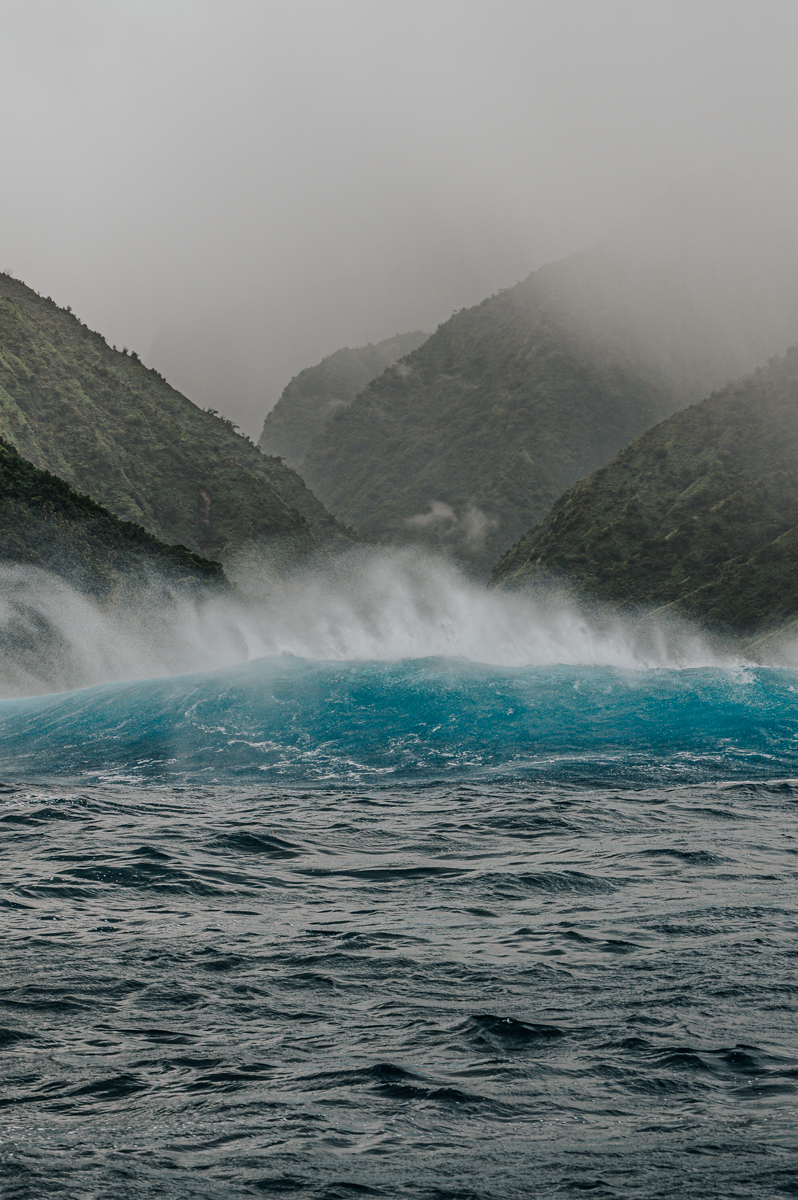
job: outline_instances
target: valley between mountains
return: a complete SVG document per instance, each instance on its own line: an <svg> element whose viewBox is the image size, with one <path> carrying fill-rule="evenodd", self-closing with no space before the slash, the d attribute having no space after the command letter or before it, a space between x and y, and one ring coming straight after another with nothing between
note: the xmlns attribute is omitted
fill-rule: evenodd
<svg viewBox="0 0 798 1200"><path fill-rule="evenodd" d="M0 553L3 562L36 565L107 601L147 568L177 587L266 586L269 578L359 546L409 547L444 555L469 575L503 589L565 588L584 600L635 614L665 612L695 619L716 633L766 637L798 618L798 348L798 261L788 246L778 255L749 232L729 255L729 229L719 238L705 209L686 227L670 198L597 247L541 268L524 281L454 315L430 335L416 331L333 353L293 378L266 419L258 447L213 409L201 410L132 352L111 347L72 313L7 274L0 276ZM728 303L730 289L745 277L749 286Z"/></svg>

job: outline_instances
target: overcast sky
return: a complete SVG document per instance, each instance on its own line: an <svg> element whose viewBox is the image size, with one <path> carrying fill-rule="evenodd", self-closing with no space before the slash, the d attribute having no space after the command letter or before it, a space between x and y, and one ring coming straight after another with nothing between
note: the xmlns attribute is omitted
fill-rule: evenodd
<svg viewBox="0 0 798 1200"><path fill-rule="evenodd" d="M656 0L0 0L0 266L73 310L112 342L136 350L199 404L219 408L254 436L289 377L342 345L358 345L413 328L433 329L453 311L517 281L541 263L588 246L672 184L697 172L790 173L798 150L798 89L795 65L798 6L794 0Z"/></svg>

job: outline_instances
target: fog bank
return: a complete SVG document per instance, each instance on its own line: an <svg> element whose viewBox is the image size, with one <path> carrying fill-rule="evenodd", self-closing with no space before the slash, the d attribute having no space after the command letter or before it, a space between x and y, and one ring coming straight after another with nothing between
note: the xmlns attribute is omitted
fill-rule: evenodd
<svg viewBox="0 0 798 1200"><path fill-rule="evenodd" d="M701 5L634 0L563 4L557 0L411 0L401 5L379 0L214 3L210 0L0 0L4 186L0 204L0 265L78 314L118 346L134 349L203 407L216 407L257 437L266 411L295 372L344 345L361 345L409 328L429 328L550 260L587 248L685 177L738 177L761 184L771 210L794 212L797 105L793 52L798 10L785 0L705 0ZM723 184L713 190L719 210L726 203Z"/></svg>

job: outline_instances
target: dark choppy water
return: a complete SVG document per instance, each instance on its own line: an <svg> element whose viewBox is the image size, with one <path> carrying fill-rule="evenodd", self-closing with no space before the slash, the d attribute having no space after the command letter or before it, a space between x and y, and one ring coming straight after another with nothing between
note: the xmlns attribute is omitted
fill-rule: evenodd
<svg viewBox="0 0 798 1200"><path fill-rule="evenodd" d="M434 660L396 664L315 664L280 658L224 673L123 685L0 704L0 760L7 784L1 814L3 971L0 983L0 1188L4 1196L73 1198L295 1196L507 1200L521 1196L761 1197L798 1196L798 922L798 673L753 669L622 672L600 667L506 670Z"/></svg>

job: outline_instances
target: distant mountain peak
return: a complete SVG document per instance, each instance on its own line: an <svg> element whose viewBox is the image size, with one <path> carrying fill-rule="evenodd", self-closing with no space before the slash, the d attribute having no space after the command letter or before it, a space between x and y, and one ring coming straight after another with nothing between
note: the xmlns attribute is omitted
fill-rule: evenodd
<svg viewBox="0 0 798 1200"><path fill-rule="evenodd" d="M325 357L321 362L298 373L287 385L277 403L267 416L258 445L264 453L279 456L301 473L303 468L305 455L313 439L322 432L336 413L351 404L364 387L387 368L425 342L430 335L418 330L390 337L378 343L353 348L345 347Z"/></svg>
<svg viewBox="0 0 798 1200"><path fill-rule="evenodd" d="M304 453L302 469L309 486L340 519L373 539L437 546L482 569L546 513L563 489L601 465L650 426L781 352L798 338L798 257L789 221L764 222L755 206L731 191L712 197L712 184L668 195L596 247L543 267L522 282L452 316L421 346L370 382L352 403L335 411ZM487 532L481 549L458 535L467 512L481 512ZM416 521L437 504L452 510L451 521Z"/></svg>

